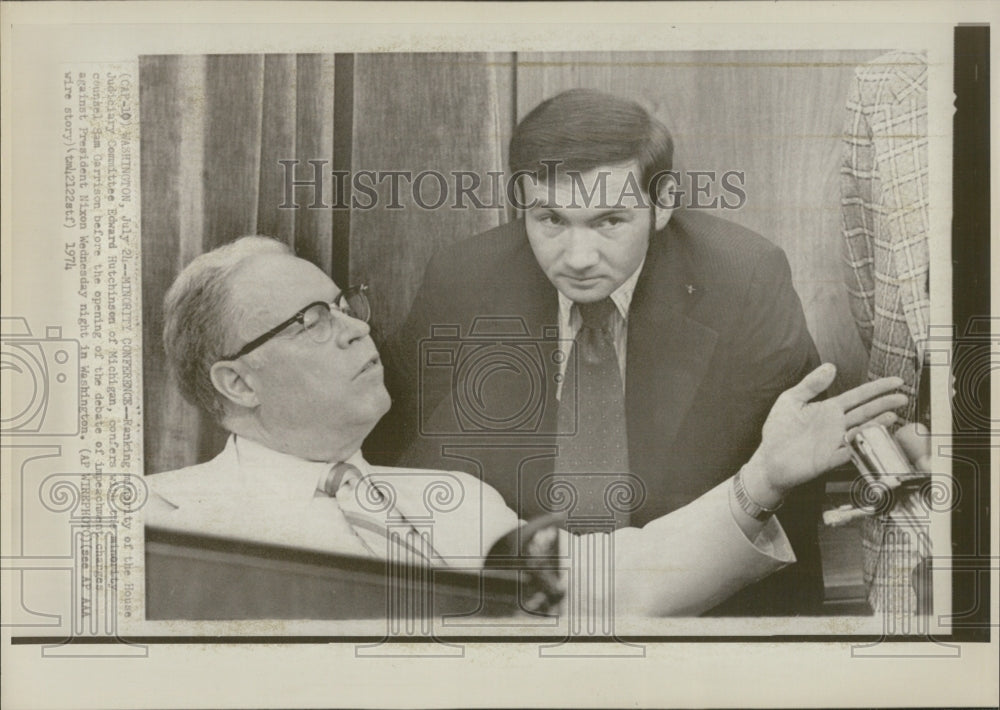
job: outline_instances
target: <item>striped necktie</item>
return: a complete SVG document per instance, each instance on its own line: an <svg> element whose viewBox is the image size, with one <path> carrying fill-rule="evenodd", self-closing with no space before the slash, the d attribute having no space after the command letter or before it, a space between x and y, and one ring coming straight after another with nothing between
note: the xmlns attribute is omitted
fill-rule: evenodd
<svg viewBox="0 0 1000 710"><path fill-rule="evenodd" d="M343 462L332 465L321 484L320 491L337 500L337 504L356 536L370 556L383 559L392 558L404 563L422 565L430 564L435 554L429 542L408 524L402 516L393 515L391 500L354 465Z"/></svg>

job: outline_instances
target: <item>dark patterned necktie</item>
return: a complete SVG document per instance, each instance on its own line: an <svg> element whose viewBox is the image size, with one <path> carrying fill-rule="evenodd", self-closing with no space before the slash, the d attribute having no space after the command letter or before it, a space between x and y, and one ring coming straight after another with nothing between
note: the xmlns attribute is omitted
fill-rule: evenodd
<svg viewBox="0 0 1000 710"><path fill-rule="evenodd" d="M606 502L616 479L623 478L629 470L623 385L614 339L614 320L621 317L610 297L594 303L574 304L581 316L582 324L576 336L561 391L559 410L559 453L556 465L556 474L568 474L565 479L577 492L577 502L571 514L572 518L609 521L613 513L616 527L628 526L628 514L615 510Z"/></svg>

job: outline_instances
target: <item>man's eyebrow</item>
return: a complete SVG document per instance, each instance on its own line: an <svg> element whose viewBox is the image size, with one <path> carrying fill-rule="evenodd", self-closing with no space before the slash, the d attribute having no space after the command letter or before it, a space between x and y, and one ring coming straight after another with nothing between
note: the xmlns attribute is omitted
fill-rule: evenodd
<svg viewBox="0 0 1000 710"><path fill-rule="evenodd" d="M335 303L340 297L343 292L341 291L337 291L333 298L329 298L324 297L316 298L304 304L296 313L301 313L317 303Z"/></svg>
<svg viewBox="0 0 1000 710"><path fill-rule="evenodd" d="M603 211L593 217L588 221L592 222L596 222L611 216L628 215L630 211L629 208L624 207L620 207Z"/></svg>
<svg viewBox="0 0 1000 710"><path fill-rule="evenodd" d="M609 216L620 215L626 215L631 212L631 208L624 206L606 209L590 218L587 221L598 221ZM562 215L567 212L571 213L575 208L571 206L551 205L540 204L530 207L529 210L534 211L547 211Z"/></svg>

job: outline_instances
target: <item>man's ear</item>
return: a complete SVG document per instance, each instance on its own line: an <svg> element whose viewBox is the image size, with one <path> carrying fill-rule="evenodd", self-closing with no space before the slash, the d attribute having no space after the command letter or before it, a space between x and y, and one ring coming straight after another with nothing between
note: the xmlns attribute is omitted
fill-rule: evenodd
<svg viewBox="0 0 1000 710"><path fill-rule="evenodd" d="M245 365L238 361L220 361L213 364L210 371L211 380L216 390L227 400L240 407L253 408L259 404L259 400L248 371Z"/></svg>
<svg viewBox="0 0 1000 710"><path fill-rule="evenodd" d="M673 175L667 174L656 183L657 192L657 196L654 202L654 227L655 231L660 231L668 224L676 205L679 196L677 192L678 187L677 182Z"/></svg>

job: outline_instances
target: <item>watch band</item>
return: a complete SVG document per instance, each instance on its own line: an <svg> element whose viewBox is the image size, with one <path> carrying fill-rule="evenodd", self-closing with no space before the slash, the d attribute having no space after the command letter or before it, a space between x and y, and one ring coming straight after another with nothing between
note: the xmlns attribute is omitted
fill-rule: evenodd
<svg viewBox="0 0 1000 710"><path fill-rule="evenodd" d="M747 491L742 478L742 469L733 477L733 491L740 508L752 518L761 522L765 522L780 509L781 504L772 509L766 508L757 503L752 499Z"/></svg>

